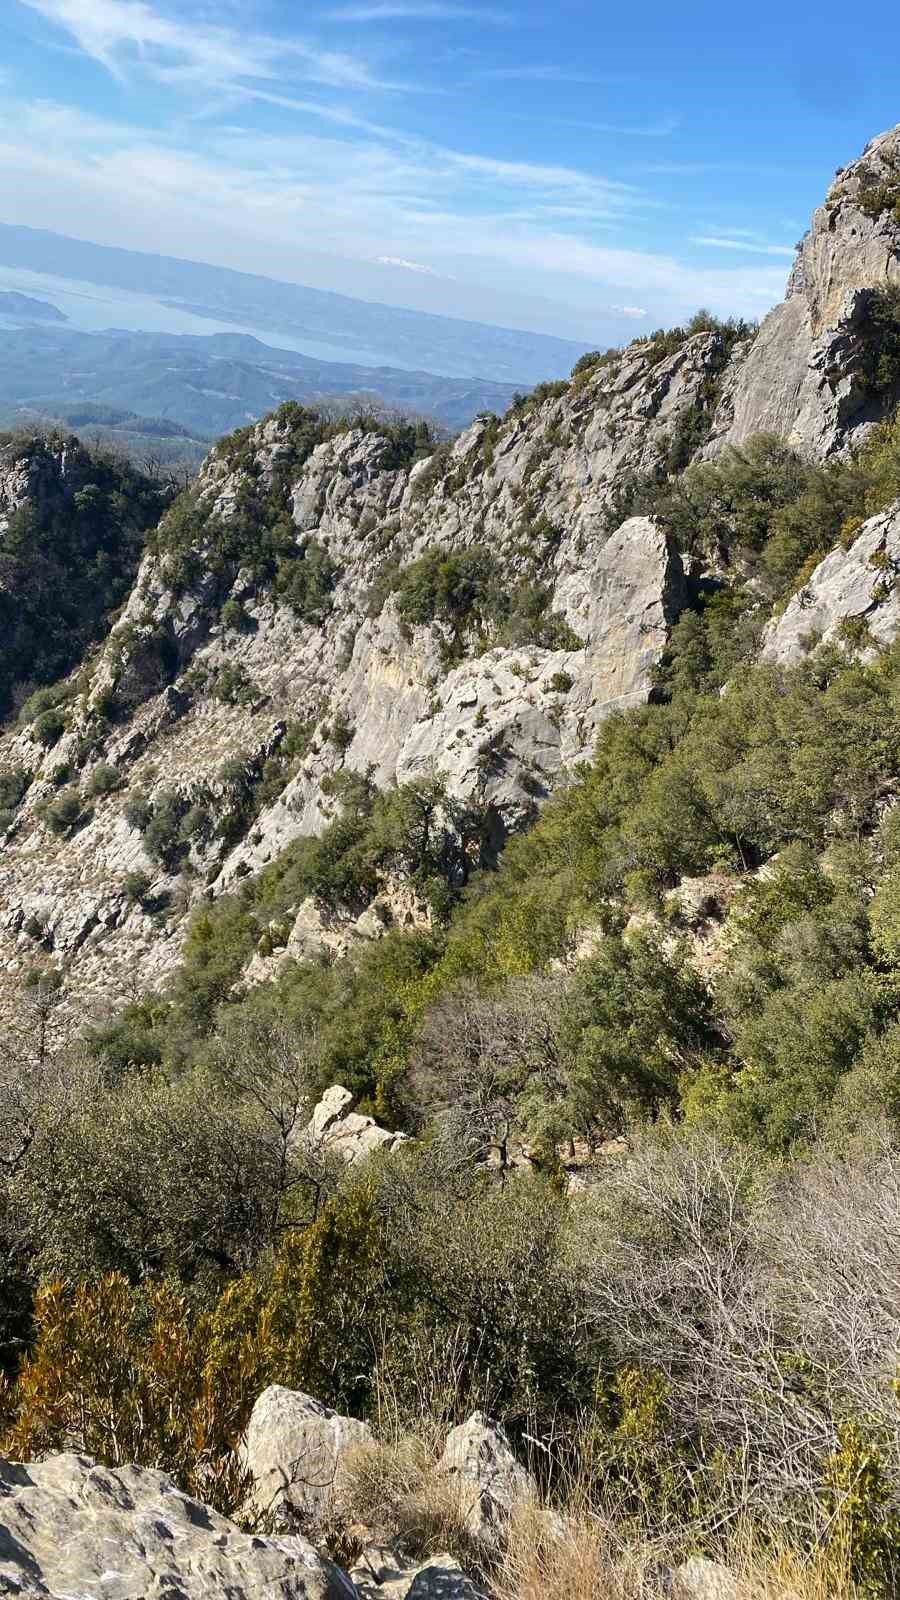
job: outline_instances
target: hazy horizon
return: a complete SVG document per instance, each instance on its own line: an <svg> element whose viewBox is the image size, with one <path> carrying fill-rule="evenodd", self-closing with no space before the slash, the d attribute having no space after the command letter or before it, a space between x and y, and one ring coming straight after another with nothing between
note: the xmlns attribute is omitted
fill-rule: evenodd
<svg viewBox="0 0 900 1600"><path fill-rule="evenodd" d="M781 297L794 246L836 166L853 158L871 136L898 120L893 75L900 20L885 0L876 0L866 31L848 39L845 10L834 0L818 7L814 39L803 17L761 0L752 27L704 1L675 14L658 0L618 13L582 0L509 0L475 6L462 0L338 0L297 9L283 0L179 0L7 0L1 87L7 119L0 151L8 221L115 247L169 255L391 306L525 330L595 346L682 320L702 303L721 315L759 316Z"/></svg>

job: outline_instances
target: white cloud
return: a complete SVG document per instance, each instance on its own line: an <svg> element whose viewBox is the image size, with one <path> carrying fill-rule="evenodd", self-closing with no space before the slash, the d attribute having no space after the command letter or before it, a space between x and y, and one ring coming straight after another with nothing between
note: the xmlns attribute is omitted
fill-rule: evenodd
<svg viewBox="0 0 900 1600"><path fill-rule="evenodd" d="M513 20L509 12L492 8L451 3L440 0L371 0L371 3L349 4L336 7L326 14L331 20L350 23L361 23L393 21L438 21L469 20L499 26L509 25Z"/></svg>
<svg viewBox="0 0 900 1600"><path fill-rule="evenodd" d="M615 312L630 319L639 320L645 319L649 314L647 309L639 306L627 305L620 305L610 308Z"/></svg>
<svg viewBox="0 0 900 1600"><path fill-rule="evenodd" d="M375 258L379 264L400 268L418 274L436 277L443 276L430 266L417 262L398 257L382 255Z"/></svg>
<svg viewBox="0 0 900 1600"><path fill-rule="evenodd" d="M141 0L21 0L22 4L70 34L80 49L120 79L138 69L172 85L200 84L210 88L233 88L259 80L286 81L295 78L334 88L390 88L373 75L365 62L341 52L323 50L299 39L284 40L261 33L204 22L180 9L180 15L155 8Z"/></svg>
<svg viewBox="0 0 900 1600"><path fill-rule="evenodd" d="M698 245L720 249L745 252L769 256L791 258L796 254L794 246L757 242L743 235L743 230L734 230L741 232L742 236L737 238L704 235L693 237L691 242Z"/></svg>

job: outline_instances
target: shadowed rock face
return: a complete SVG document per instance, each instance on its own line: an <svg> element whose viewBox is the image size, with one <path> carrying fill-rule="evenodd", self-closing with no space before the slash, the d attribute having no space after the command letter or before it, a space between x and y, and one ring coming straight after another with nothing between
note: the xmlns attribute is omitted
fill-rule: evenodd
<svg viewBox="0 0 900 1600"><path fill-rule="evenodd" d="M765 317L755 341L734 363L726 380L706 454L716 454L726 444L740 444L760 431L778 434L804 453L822 459L843 449L883 415L897 396L874 396L869 379L871 349L866 330L872 292L900 285L900 226L889 209L876 216L861 207L859 198L879 185L900 179L900 126L873 139L859 159L839 171L823 205L815 211L810 228L800 244L783 303Z"/></svg>
<svg viewBox="0 0 900 1600"><path fill-rule="evenodd" d="M135 1467L107 1468L82 1455L62 1454L26 1468L0 1460L0 1593L58 1600L102 1596L104 1600L147 1600L151 1596L178 1596L188 1600L298 1600L352 1600L356 1592L351 1582L301 1537L267 1538L248 1536L206 1506L182 1494L164 1473Z"/></svg>

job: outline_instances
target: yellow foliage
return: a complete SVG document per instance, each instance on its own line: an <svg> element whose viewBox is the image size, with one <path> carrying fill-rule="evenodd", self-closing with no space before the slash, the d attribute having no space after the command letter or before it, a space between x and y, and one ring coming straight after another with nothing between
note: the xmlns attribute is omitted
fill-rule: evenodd
<svg viewBox="0 0 900 1600"><path fill-rule="evenodd" d="M372 1304L378 1285L378 1225L368 1188L360 1183L333 1202L307 1231L287 1236L265 1279L248 1273L229 1285L209 1312L194 1313L183 1291L166 1281L134 1287L118 1273L70 1286L57 1282L43 1290L36 1301L36 1339L31 1353L5 1398L14 1421L0 1442L1 1452L25 1461L52 1450L75 1448L110 1464L130 1462L169 1470L184 1490L233 1515L245 1497L247 1484L235 1450L257 1395L272 1381L303 1388L337 1401L360 1401L351 1386L367 1368L360 1344L366 1325L362 1304Z"/></svg>

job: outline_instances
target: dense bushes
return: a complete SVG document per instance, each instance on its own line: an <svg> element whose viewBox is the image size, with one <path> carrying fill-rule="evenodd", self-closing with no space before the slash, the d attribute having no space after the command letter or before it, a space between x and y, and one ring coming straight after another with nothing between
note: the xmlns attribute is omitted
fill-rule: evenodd
<svg viewBox="0 0 900 1600"><path fill-rule="evenodd" d="M5 649L0 667L0 706L6 710L21 686L47 684L59 679L81 658L86 647L102 634L133 581L146 535L167 505L168 491L117 456L83 446L77 440L51 437L6 446L7 453L15 449L44 488L12 514L0 539L0 615ZM61 731L56 711L44 710L35 734L43 743L52 744ZM64 476L57 465L64 451L66 464Z"/></svg>
<svg viewBox="0 0 900 1600"><path fill-rule="evenodd" d="M855 457L819 464L809 463L772 435L758 435L739 448L726 449L715 461L698 463L677 476L655 474L621 484L614 516L650 513L672 532L681 550L699 564L726 570L736 579L752 577L769 601L785 597L840 538L850 539L863 520L900 496L900 421L893 417L876 428ZM874 345L884 383L893 345L880 336Z"/></svg>
<svg viewBox="0 0 900 1600"><path fill-rule="evenodd" d="M808 1549L833 1546L852 1560L861 1593L891 1594L900 1490L894 1390L900 1262L896 1209L898 1152L876 1132L838 1160L825 1152L790 1169L766 1168L753 1148L663 1126L605 1160L591 1194L567 1201L554 1180L521 1172L501 1184L466 1161L454 1140L435 1138L349 1175L325 1177L323 1201L243 1270L188 1285L118 1271L45 1288L37 1302L37 1339L7 1402L6 1449L26 1457L65 1442L110 1460L131 1459L172 1468L185 1486L233 1512L245 1490L233 1451L255 1396L271 1381L300 1388L343 1410L408 1431L451 1425L476 1408L501 1416L551 1496L566 1493L576 1473L582 1510L614 1512L679 1541L723 1539L748 1527ZM262 1099L277 1103L265 1053L255 1077ZM183 1217L198 1235L210 1227L195 1207ZM97 1111L101 1147L115 1144Z"/></svg>
<svg viewBox="0 0 900 1600"><path fill-rule="evenodd" d="M486 644L511 646L532 644L552 649L579 649L582 643L559 614L549 610L550 589L527 577L511 585L507 574L488 550L478 545L459 550L432 549L406 567L396 568L381 577L372 606L378 609L393 590L400 619L409 624L445 623L452 633L451 653L461 650L466 633L475 633Z"/></svg>

